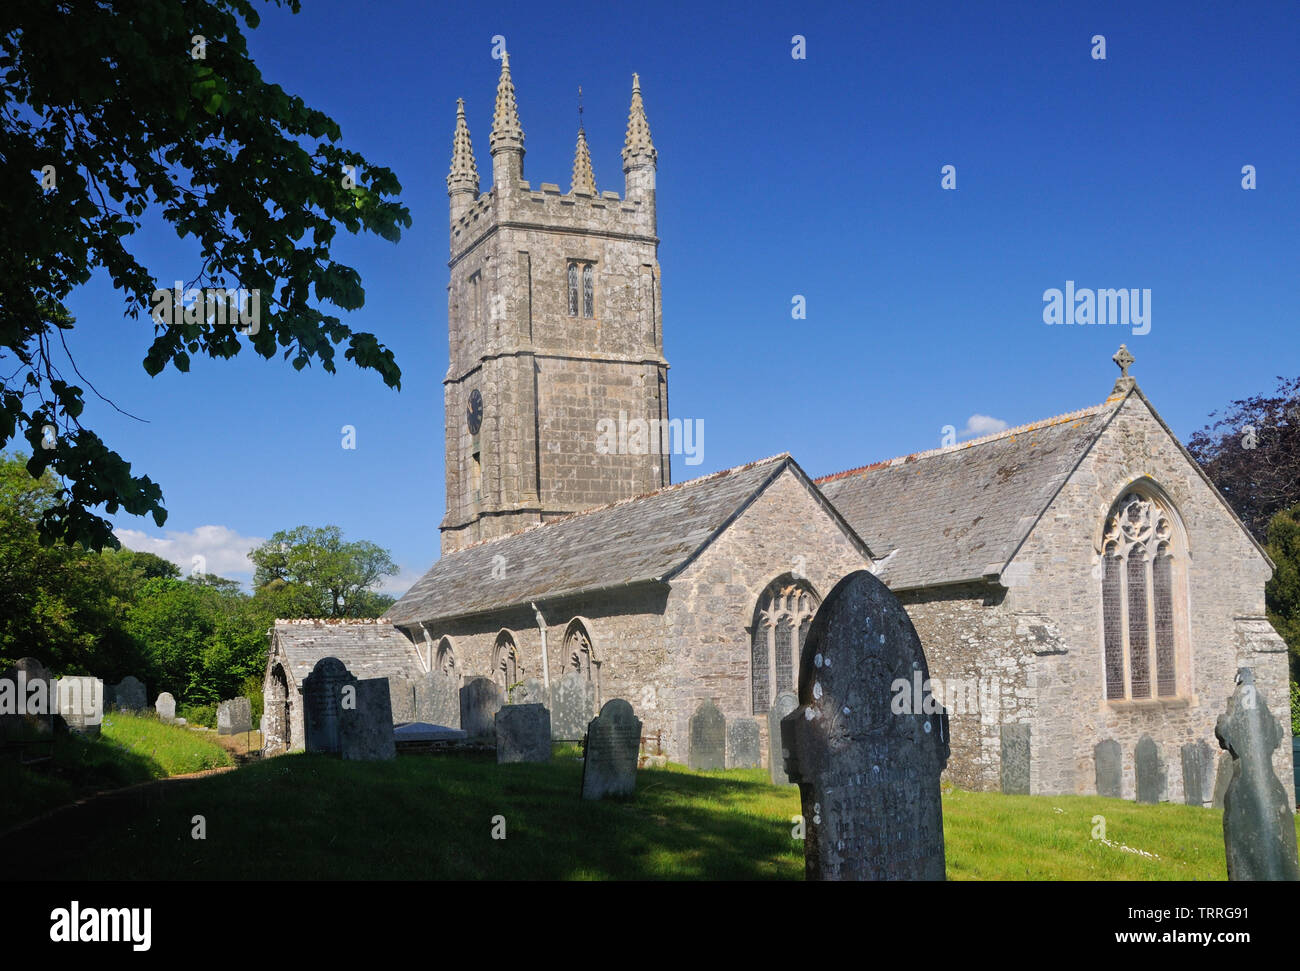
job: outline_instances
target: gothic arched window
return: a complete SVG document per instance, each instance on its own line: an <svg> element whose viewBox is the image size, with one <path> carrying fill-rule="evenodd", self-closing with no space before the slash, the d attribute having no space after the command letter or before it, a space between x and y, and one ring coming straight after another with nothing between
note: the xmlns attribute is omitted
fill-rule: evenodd
<svg viewBox="0 0 1300 971"><path fill-rule="evenodd" d="M459 673L455 652L451 640L444 636L439 642L433 668L434 671L449 677L457 677Z"/></svg>
<svg viewBox="0 0 1300 971"><path fill-rule="evenodd" d="M578 316L578 263L570 261L568 265L567 274L568 296L568 314L571 316Z"/></svg>
<svg viewBox="0 0 1300 971"><path fill-rule="evenodd" d="M576 619L570 623L565 635L563 648L567 667L571 670L576 671L589 681L595 681L594 669L595 663L594 652L589 634L581 621Z"/></svg>
<svg viewBox="0 0 1300 971"><path fill-rule="evenodd" d="M494 650L492 669L493 679L506 691L518 682L518 661L516 644L513 637L509 631L503 630L498 634Z"/></svg>
<svg viewBox="0 0 1300 971"><path fill-rule="evenodd" d="M767 713L778 693L795 688L800 654L812 619L820 603L820 599L807 582L787 575L770 584L759 599L751 628L751 682L752 714L759 715Z"/></svg>
<svg viewBox="0 0 1300 971"><path fill-rule="evenodd" d="M1186 547L1171 506L1140 486L1124 493L1107 518L1103 541L1102 603L1105 697L1110 701L1176 697L1179 690L1183 652L1179 602L1184 598Z"/></svg>
<svg viewBox="0 0 1300 971"><path fill-rule="evenodd" d="M594 316L594 266L588 263L583 266L582 276L583 290L583 316L588 319Z"/></svg>

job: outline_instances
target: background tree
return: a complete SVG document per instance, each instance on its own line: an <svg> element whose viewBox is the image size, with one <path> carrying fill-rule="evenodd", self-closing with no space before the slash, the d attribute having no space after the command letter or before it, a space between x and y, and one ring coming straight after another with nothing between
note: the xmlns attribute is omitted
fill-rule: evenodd
<svg viewBox="0 0 1300 971"><path fill-rule="evenodd" d="M1234 402L1223 413L1215 412L1211 417L1222 416L1193 435L1187 443L1188 450L1201 465L1247 527L1261 543L1266 542L1269 523L1275 514L1300 502L1300 377L1289 379L1279 377L1277 390L1271 395L1258 395Z"/></svg>
<svg viewBox="0 0 1300 971"><path fill-rule="evenodd" d="M394 600L372 589L383 577L397 574L398 570L387 551L368 541L344 542L339 527L331 525L321 528L303 526L277 532L248 555L256 567L254 583L258 596L273 600L282 611L279 617L378 617Z"/></svg>
<svg viewBox="0 0 1300 971"><path fill-rule="evenodd" d="M1270 523L1267 534L1267 551L1277 568L1265 589L1266 605L1270 621L1287 643L1290 650L1292 680L1300 680L1300 503L1290 509L1278 513Z"/></svg>
<svg viewBox="0 0 1300 971"><path fill-rule="evenodd" d="M401 375L392 354L372 334L354 332L323 305L354 311L365 302L358 271L331 259L330 246L339 228L397 239L410 220L393 173L342 147L337 123L264 79L249 55L242 27L256 28L260 18L249 0L157 0L119 4L77 0L28 0L0 5L0 151L7 177L0 181L0 219L5 235L0 264L0 449L21 435L32 449L27 469L39 480L48 469L59 481L41 500L38 532L43 542L117 547L111 524L93 510L149 515L161 526L166 518L161 489L80 423L87 381L73 359L69 339L77 325L64 303L74 289L102 270L123 293L130 317L150 312L158 283L127 246L146 215L162 217L181 238L194 237L201 253L189 288L243 288L260 293L260 320L254 334L211 320L156 325L142 365L151 376L169 366L187 372L192 354L229 359L247 346L267 359L280 352L298 370L317 360L330 373L340 345L348 361L378 371L387 385L398 388ZM49 622L64 623L50 603ZM167 288L178 274L168 267Z"/></svg>

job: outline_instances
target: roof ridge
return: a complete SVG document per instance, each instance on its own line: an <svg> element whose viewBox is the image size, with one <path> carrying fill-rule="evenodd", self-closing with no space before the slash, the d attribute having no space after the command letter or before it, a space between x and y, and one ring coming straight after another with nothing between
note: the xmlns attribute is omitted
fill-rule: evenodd
<svg viewBox="0 0 1300 971"><path fill-rule="evenodd" d="M1055 416L1026 423L948 446L926 450L876 462L819 477L813 480L818 485L875 469L902 464L942 454L950 453L1019 434L1023 434L1046 427L1099 414L1116 400L1115 396L1111 396L1101 403Z"/></svg>
<svg viewBox="0 0 1300 971"><path fill-rule="evenodd" d="M772 456L733 467L716 471L707 475L670 484L651 491L597 506L568 513L554 519L532 524L511 532L480 540L444 555L451 556L543 528L614 508L701 484L768 463L791 458L790 452L783 452Z"/></svg>

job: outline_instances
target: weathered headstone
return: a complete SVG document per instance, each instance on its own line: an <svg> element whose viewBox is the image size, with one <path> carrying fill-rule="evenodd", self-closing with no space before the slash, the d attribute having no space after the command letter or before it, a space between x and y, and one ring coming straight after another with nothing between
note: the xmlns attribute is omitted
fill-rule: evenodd
<svg viewBox="0 0 1300 971"><path fill-rule="evenodd" d="M387 679L389 684L391 715L394 724L408 723L417 720L416 697L415 682L410 679L394 676Z"/></svg>
<svg viewBox="0 0 1300 971"><path fill-rule="evenodd" d="M458 730L461 722L459 678L436 671L425 675L415 683L416 721Z"/></svg>
<svg viewBox="0 0 1300 971"><path fill-rule="evenodd" d="M553 737L558 740L577 741L584 737L588 724L594 715L596 699L595 685L579 672L571 671L552 685L552 725Z"/></svg>
<svg viewBox="0 0 1300 971"><path fill-rule="evenodd" d="M501 690L495 682L485 677L478 677L472 679L460 689L460 702L461 714L460 727L471 738L493 738L495 734L495 715L502 705Z"/></svg>
<svg viewBox="0 0 1300 971"><path fill-rule="evenodd" d="M635 791L642 722L636 718L630 704L622 699L613 699L603 706L599 715L590 722L586 738L581 791L582 799L597 800L610 796L621 797L634 795Z"/></svg>
<svg viewBox="0 0 1300 971"><path fill-rule="evenodd" d="M843 578L823 601L813 621L800 654L799 707L781 721L788 775L800 785L805 835L805 871L809 880L945 879L945 859L940 777L949 757L948 715L936 698L922 689L930 677L922 645L905 610L883 583L867 571L858 571Z"/></svg>
<svg viewBox="0 0 1300 971"><path fill-rule="evenodd" d="M1186 805L1203 807L1211 802L1213 794L1214 751L1204 739L1197 742L1184 744L1180 749L1183 775L1184 801Z"/></svg>
<svg viewBox="0 0 1300 971"><path fill-rule="evenodd" d="M57 683L47 668L35 658L24 657L0 674L0 738L36 738L51 735L53 730L53 717L58 706Z"/></svg>
<svg viewBox="0 0 1300 971"><path fill-rule="evenodd" d="M1233 759L1227 751L1220 752L1216 774L1214 791L1212 803L1212 808L1224 809L1224 799L1233 775Z"/></svg>
<svg viewBox="0 0 1300 971"><path fill-rule="evenodd" d="M691 768L699 770L721 769L725 767L726 721L723 714L711 700L703 701L688 721L688 736L689 740L688 763Z"/></svg>
<svg viewBox="0 0 1300 971"><path fill-rule="evenodd" d="M351 688L354 694L358 680L349 671L342 661L333 657L326 657L318 661L309 675L304 679L302 687L303 705L304 750L308 752L339 753L341 749L339 730L344 688Z"/></svg>
<svg viewBox="0 0 1300 971"><path fill-rule="evenodd" d="M1149 735L1143 735L1136 746L1135 755L1136 796L1138 802L1154 804L1161 802L1166 796L1167 772L1157 744Z"/></svg>
<svg viewBox="0 0 1300 971"><path fill-rule="evenodd" d="M761 764L761 733L757 722L750 718L736 718L727 723L727 764L729 768L758 768Z"/></svg>
<svg viewBox="0 0 1300 971"><path fill-rule="evenodd" d="M395 758L394 729L389 682L387 678L359 680L356 684L355 704L343 704L340 711L339 726L340 753L344 760L385 760Z"/></svg>
<svg viewBox="0 0 1300 971"><path fill-rule="evenodd" d="M798 699L796 693L786 690L778 694L768 714L769 771L772 782L776 785L793 784L786 773L782 743L780 721L798 707Z"/></svg>
<svg viewBox="0 0 1300 971"><path fill-rule="evenodd" d="M1285 734L1254 682L1253 668L1238 668L1235 690L1215 727L1216 739L1233 758L1233 771L1224 801L1223 827L1228 880L1275 880L1300 881L1300 870L1294 821L1286 791L1273 770L1272 755Z"/></svg>
<svg viewBox="0 0 1300 971"><path fill-rule="evenodd" d="M165 723L170 723L175 720L176 704L174 697L169 692L161 692L156 700L155 707L159 720Z"/></svg>
<svg viewBox="0 0 1300 971"><path fill-rule="evenodd" d="M549 762L551 754L551 731L549 711L542 704L520 704L501 706L495 714L496 755L498 764L524 762Z"/></svg>
<svg viewBox="0 0 1300 971"><path fill-rule="evenodd" d="M94 737L99 735L103 716L103 682L97 678L86 676L71 676L57 679L57 711L72 731Z"/></svg>
<svg viewBox="0 0 1300 971"><path fill-rule="evenodd" d="M540 704L549 708L549 700L546 696L545 687L539 679L530 678L513 687L510 693L509 704L515 705L534 704Z"/></svg>
<svg viewBox="0 0 1300 971"><path fill-rule="evenodd" d="M1094 748L1095 772L1097 795L1112 798L1122 798L1123 784L1122 750L1118 741L1108 738L1098 743Z"/></svg>
<svg viewBox="0 0 1300 971"><path fill-rule="evenodd" d="M1031 758L1030 727L1029 723L1001 724L1000 738L1001 742L1001 791L1006 794L1021 794L1028 795L1030 791L1030 772Z"/></svg>
<svg viewBox="0 0 1300 971"><path fill-rule="evenodd" d="M247 697L239 696L232 699L220 701L217 714L218 734L223 735L242 734L251 730L251 706L250 701Z"/></svg>
<svg viewBox="0 0 1300 971"><path fill-rule="evenodd" d="M142 682L133 676L129 675L111 689L112 708L124 711L142 711L147 705L147 696L145 686Z"/></svg>

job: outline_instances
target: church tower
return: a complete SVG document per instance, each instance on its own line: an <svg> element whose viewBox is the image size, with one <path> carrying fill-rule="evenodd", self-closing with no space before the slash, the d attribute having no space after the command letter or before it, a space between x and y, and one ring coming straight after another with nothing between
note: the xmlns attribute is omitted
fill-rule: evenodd
<svg viewBox="0 0 1300 971"><path fill-rule="evenodd" d="M450 204L449 367L445 380L445 459L447 510L441 526L443 553L567 514L651 491L670 483L669 456L646 436L607 433L644 420L653 429L667 426L667 363L664 358L655 205L656 159L636 74L622 158L626 192L598 191L584 129L579 127L569 192L549 182L533 190L523 177L524 139L507 55L503 53L490 140L492 187L482 195L463 103L458 102L451 168L447 181Z"/></svg>

